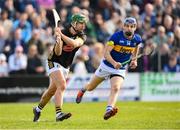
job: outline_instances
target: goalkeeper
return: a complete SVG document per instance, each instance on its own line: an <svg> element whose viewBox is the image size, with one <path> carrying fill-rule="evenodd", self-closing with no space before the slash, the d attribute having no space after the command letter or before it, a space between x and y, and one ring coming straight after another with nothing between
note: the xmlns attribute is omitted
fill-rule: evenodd
<svg viewBox="0 0 180 130"><path fill-rule="evenodd" d="M115 107L115 106L120 88L122 86L125 76L127 66L122 66L121 63L130 59L131 56L136 57L138 53L140 45L142 41L141 37L137 34L135 34L135 32L137 25L136 19L131 17L127 17L129 18L125 18L123 25L123 30L115 33L112 35L106 45L105 50L104 58L96 71L94 76L92 78L89 83L87 83L80 91L79 89L76 99L76 103L80 103L85 92L94 90L102 81L108 78L110 78L111 89L105 114L104 115L104 119L106 120L115 115L118 111L117 107ZM137 66L137 60L132 60L130 64L130 68L135 69Z"/></svg>

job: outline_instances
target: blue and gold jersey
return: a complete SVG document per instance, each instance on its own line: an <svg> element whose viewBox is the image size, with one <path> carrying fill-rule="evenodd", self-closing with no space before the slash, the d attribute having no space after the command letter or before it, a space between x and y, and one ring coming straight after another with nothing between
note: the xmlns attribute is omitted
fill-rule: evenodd
<svg viewBox="0 0 180 130"><path fill-rule="evenodd" d="M142 39L140 35L136 34L134 34L133 38L130 40L129 40L124 36L123 31L118 31L120 32L117 32L112 35L107 43L108 44L113 46L113 49L110 54L111 54L112 58L117 62L120 62L121 63L130 59L131 56L137 45L141 43L142 41ZM110 63L105 59L102 61L108 66L112 68L114 68L112 64ZM125 69L125 67L120 68L123 69Z"/></svg>

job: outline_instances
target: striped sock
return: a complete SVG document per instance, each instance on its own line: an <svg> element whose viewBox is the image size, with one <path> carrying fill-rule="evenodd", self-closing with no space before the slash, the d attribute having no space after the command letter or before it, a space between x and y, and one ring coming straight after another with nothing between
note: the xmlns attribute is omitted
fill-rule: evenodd
<svg viewBox="0 0 180 130"><path fill-rule="evenodd" d="M40 103L39 104L36 108L36 110L37 112L41 112L44 106Z"/></svg>
<svg viewBox="0 0 180 130"><path fill-rule="evenodd" d="M106 112L107 112L113 109L113 107L111 106L107 106L106 108Z"/></svg>
<svg viewBox="0 0 180 130"><path fill-rule="evenodd" d="M61 108L60 107L56 107L56 116L58 116L61 112Z"/></svg>

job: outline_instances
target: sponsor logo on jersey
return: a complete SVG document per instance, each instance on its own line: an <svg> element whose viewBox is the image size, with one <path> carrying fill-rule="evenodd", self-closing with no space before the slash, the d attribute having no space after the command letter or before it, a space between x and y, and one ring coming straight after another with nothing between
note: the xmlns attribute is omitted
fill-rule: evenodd
<svg viewBox="0 0 180 130"><path fill-rule="evenodd" d="M64 45L63 47L63 51L67 52L71 52L74 48L73 46L68 45Z"/></svg>
<svg viewBox="0 0 180 130"><path fill-rule="evenodd" d="M115 45L113 49L114 50L121 53L125 53L130 54L128 53L133 53L133 52L135 49L135 47L129 47L125 46Z"/></svg>

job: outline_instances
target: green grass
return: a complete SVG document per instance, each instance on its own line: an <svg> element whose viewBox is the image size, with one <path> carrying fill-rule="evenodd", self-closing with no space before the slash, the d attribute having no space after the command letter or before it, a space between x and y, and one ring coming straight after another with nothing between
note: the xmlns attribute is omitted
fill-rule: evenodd
<svg viewBox="0 0 180 130"><path fill-rule="evenodd" d="M66 112L72 112L73 116L69 119L62 122L55 122L55 112L54 107L52 103L48 104L43 111L39 123L32 123L33 114L32 116L32 107L38 103L23 103L25 104L20 103L0 104L0 129L130 129L145 129L149 128L154 129L180 129L180 102L118 102L117 105L119 109L119 113L114 117L106 121L103 120L103 115L105 110L106 104L105 102L98 102L94 103L83 103L79 104L71 103L65 103L62 109Z"/></svg>

